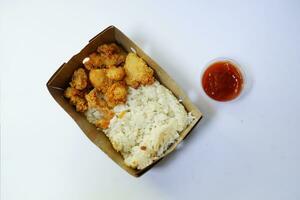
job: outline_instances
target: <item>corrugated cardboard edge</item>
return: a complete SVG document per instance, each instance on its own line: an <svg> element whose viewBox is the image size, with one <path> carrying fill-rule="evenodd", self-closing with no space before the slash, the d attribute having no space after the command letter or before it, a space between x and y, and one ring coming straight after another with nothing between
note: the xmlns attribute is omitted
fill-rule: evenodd
<svg viewBox="0 0 300 200"><path fill-rule="evenodd" d="M195 116L195 120L180 134L180 138L168 149L164 156L146 168L142 170L135 170L121 164L116 160L107 152L104 151L111 159L124 169L130 174L136 177L138 177L142 175L150 169L161 160L168 154L175 150L176 146L191 133L191 131L196 125L200 120L202 118L202 114L199 110L191 101L185 93L169 75L149 56L144 52L132 41L123 33L118 29L114 26L109 26L104 30L100 33L93 37L88 43L94 42L104 33L107 31L112 31L113 29L114 36L117 42L122 39L126 39L135 50L138 55L145 59L149 66L155 65L155 71L158 76L167 76L169 84L174 85L171 87L176 87L177 93L181 93L180 98L182 98L188 103L190 107L188 110L194 110L193 115ZM51 85L53 81L59 73L63 68L65 64L72 64L72 60L77 59L78 55L90 44L88 44L77 54L72 57L67 63L63 63L60 67L52 76L47 83L47 87L50 93L56 101L61 104L55 95L58 89L60 92L63 88L58 87ZM97 145L97 135L96 138L89 138L90 140L103 150L100 146ZM69 112L68 114L75 120L73 116ZM164 80L159 81L164 85ZM81 125L76 121L76 122L81 129ZM130 53L131 49L125 49ZM169 88L173 93L174 95L174 91ZM67 112L66 108L63 109ZM179 96L175 94L175 96ZM146 55L146 60L145 58Z"/></svg>

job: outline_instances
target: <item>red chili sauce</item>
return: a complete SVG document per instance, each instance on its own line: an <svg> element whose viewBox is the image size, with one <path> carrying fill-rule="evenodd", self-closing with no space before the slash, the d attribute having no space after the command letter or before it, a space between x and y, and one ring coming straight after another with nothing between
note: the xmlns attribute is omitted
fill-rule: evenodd
<svg viewBox="0 0 300 200"><path fill-rule="evenodd" d="M212 64L207 68L203 75L202 80L202 85L205 92L208 96L215 100L220 101L229 101L235 99L241 92L243 85L243 78L241 73L237 67L232 63L228 61L220 61Z"/></svg>

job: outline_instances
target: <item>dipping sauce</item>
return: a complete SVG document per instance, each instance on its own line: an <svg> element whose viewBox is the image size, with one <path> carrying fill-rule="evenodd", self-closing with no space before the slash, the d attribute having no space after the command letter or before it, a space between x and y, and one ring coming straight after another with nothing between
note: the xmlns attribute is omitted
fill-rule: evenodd
<svg viewBox="0 0 300 200"><path fill-rule="evenodd" d="M208 96L215 100L220 101L229 101L235 99L240 94L243 87L243 83L244 81L242 75L240 71L232 62L228 61L217 61L208 66L208 67L204 73L202 79L202 85L205 92Z"/></svg>

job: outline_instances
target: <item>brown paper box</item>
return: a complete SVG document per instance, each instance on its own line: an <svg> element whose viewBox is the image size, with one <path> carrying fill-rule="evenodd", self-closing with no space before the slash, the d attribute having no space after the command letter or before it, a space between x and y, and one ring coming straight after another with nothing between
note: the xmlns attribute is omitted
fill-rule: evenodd
<svg viewBox="0 0 300 200"><path fill-rule="evenodd" d="M63 64L53 75L47 83L47 87L50 93L57 102L74 120L89 139L105 153L116 163L125 170L132 175L138 177L142 175L156 164L160 160L158 160L146 168L142 170L133 169L125 165L124 161L120 153L116 152L113 148L109 140L102 131L97 130L95 126L89 123L83 114L77 112L73 106L69 104L68 100L63 97L64 89L68 87L69 82L75 69L83 67L82 60L96 50L100 44L114 42L120 45L128 52L136 51L137 55L144 59L147 63L155 72L155 76L158 81L166 87L171 90L176 97L182 99L182 102L188 112L192 112L193 116L195 116L195 120L181 133L179 138L167 151L164 155L171 153L182 140L190 133L192 129L199 121L202 117L201 113L195 105L191 101L183 91L167 73L124 34L120 30L113 26L110 26L90 40L88 44L77 54L72 57L68 62Z"/></svg>

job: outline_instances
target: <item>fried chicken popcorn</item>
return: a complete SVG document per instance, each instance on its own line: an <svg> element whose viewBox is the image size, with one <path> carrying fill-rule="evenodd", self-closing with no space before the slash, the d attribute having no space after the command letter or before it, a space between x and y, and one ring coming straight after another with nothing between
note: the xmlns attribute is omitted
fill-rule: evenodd
<svg viewBox="0 0 300 200"><path fill-rule="evenodd" d="M107 77L106 74L106 70L104 69L94 69L89 72L89 78L91 83L94 87L100 91L105 92L106 92L107 89L109 85L110 81Z"/></svg>
<svg viewBox="0 0 300 200"><path fill-rule="evenodd" d="M122 103L126 102L127 92L126 84L123 82L118 81L123 79L125 75L124 69L123 68L119 68L113 67L115 68L105 69L94 69L90 71L89 76L91 84L99 91L101 91L104 95L109 106L112 107L120 103Z"/></svg>
<svg viewBox="0 0 300 200"><path fill-rule="evenodd" d="M107 102L110 107L113 107L119 104L124 103L126 102L127 96L127 88L125 83L123 82L116 82L110 86L107 90L105 94L105 97Z"/></svg>
<svg viewBox="0 0 300 200"><path fill-rule="evenodd" d="M106 107L107 105L105 101L100 98L99 99L100 95L98 95L97 89L93 88L95 89L92 89L89 93L85 95L85 99L87 100L88 107L91 108L97 108L97 109L102 107Z"/></svg>
<svg viewBox="0 0 300 200"><path fill-rule="evenodd" d="M126 54L123 49L122 49L117 45L114 43L110 43L112 44L103 44L97 48L98 54L99 52L103 59L103 64L108 68L112 66L118 66L125 62Z"/></svg>
<svg viewBox="0 0 300 200"><path fill-rule="evenodd" d="M78 68L80 69L75 70L72 77L72 81L70 82L70 86L76 89L81 90L85 89L87 86L88 82L88 78L86 73L84 69L82 68Z"/></svg>
<svg viewBox="0 0 300 200"><path fill-rule="evenodd" d="M97 109L102 115L102 118L100 119L95 123L96 127L101 128L107 128L111 119L113 118L114 114L114 112L108 108L108 106L106 102L101 98L100 97L101 93L100 95L96 88L92 89L89 93L85 95L85 99L87 100L88 107Z"/></svg>
<svg viewBox="0 0 300 200"><path fill-rule="evenodd" d="M152 84L154 82L153 71L146 63L143 59L139 58L135 53L129 53L126 57L126 52L115 43L101 45L97 48L97 52L90 54L83 62L85 68L80 68L74 71L70 85L64 92L64 96L69 99L70 103L76 107L76 111L80 112L84 112L90 109L96 109L100 114L100 118L92 123L97 127L104 129L108 128L110 121L114 116L113 108L117 105L126 103L128 91L128 86L136 88L142 85Z"/></svg>
<svg viewBox="0 0 300 200"><path fill-rule="evenodd" d="M151 68L147 66L146 62L141 58L137 56L137 55L133 53L129 53L126 58L125 64L124 67L126 74L125 80L127 84L128 85L134 88L136 88L140 85L148 85L153 83L154 82L153 71Z"/></svg>
<svg viewBox="0 0 300 200"><path fill-rule="evenodd" d="M123 79L125 76L125 71L123 67L116 67L114 66L106 70L106 76L110 79L115 81L119 81L123 80Z"/></svg>
<svg viewBox="0 0 300 200"><path fill-rule="evenodd" d="M82 112L86 111L88 107L87 104L86 100L84 98L84 91L81 90L83 90L87 87L88 83L88 78L86 73L84 69L82 68L78 68L80 69L75 70L73 74L72 79L70 83L70 87L67 88L64 93L64 96L69 99L70 103L76 107L76 111L81 112Z"/></svg>
<svg viewBox="0 0 300 200"><path fill-rule="evenodd" d="M89 70L99 68L102 66L103 63L102 59L103 60L101 56L99 56L101 55L97 53L93 53L88 56L90 57L85 58L83 61L83 63L86 69Z"/></svg>
<svg viewBox="0 0 300 200"><path fill-rule="evenodd" d="M110 43L112 44L105 44L101 45L97 48L97 52L101 54L111 55L114 54L119 54L121 52L121 48L117 45L114 43Z"/></svg>
<svg viewBox="0 0 300 200"><path fill-rule="evenodd" d="M65 91L64 94L65 97L69 99L70 99L70 103L76 107L76 111L81 112L83 112L87 110L88 108L87 102L83 97L84 93L83 92L76 89L72 87L68 87Z"/></svg>
<svg viewBox="0 0 300 200"><path fill-rule="evenodd" d="M86 69L88 70L100 68L108 68L112 66L119 66L125 62L126 53L119 46L114 43L110 43L112 44L104 44L98 47L97 50L98 53L93 53L83 60L83 63Z"/></svg>

